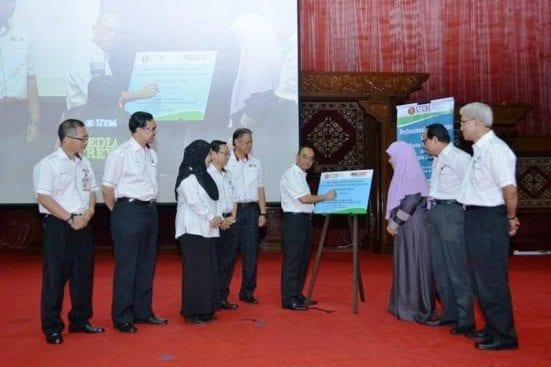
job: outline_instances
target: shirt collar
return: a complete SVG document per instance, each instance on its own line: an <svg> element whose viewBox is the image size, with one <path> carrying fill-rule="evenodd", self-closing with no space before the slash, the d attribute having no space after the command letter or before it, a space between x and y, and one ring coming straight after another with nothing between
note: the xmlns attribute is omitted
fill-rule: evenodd
<svg viewBox="0 0 551 367"><path fill-rule="evenodd" d="M251 155L247 155L244 160L240 160L235 153L235 149L230 152L230 159L233 159L240 162L246 162L251 159Z"/></svg>
<svg viewBox="0 0 551 367"><path fill-rule="evenodd" d="M295 162L292 167L294 171L299 174L303 176L305 176L308 174L300 168Z"/></svg>
<svg viewBox="0 0 551 367"><path fill-rule="evenodd" d="M226 172L223 166L220 172L215 165L211 163L207 168L207 172L212 173L214 173L222 176Z"/></svg>
<svg viewBox="0 0 551 367"><path fill-rule="evenodd" d="M479 150L483 148L495 135L494 131L492 130L490 130L482 136L473 146L473 150Z"/></svg>
<svg viewBox="0 0 551 367"><path fill-rule="evenodd" d="M61 160L66 159L70 161L72 161L70 158L61 147L60 145L56 150L55 153L56 157ZM75 156L77 159L77 163L81 161L82 161L82 157L79 155L75 155Z"/></svg>
<svg viewBox="0 0 551 367"><path fill-rule="evenodd" d="M438 157L442 157L446 158L451 151L452 149L452 144L451 142L446 145L446 146L438 155Z"/></svg>
<svg viewBox="0 0 551 367"><path fill-rule="evenodd" d="M6 33L11 29L11 20L8 20L5 25L1 26L0 27L0 36L1 36Z"/></svg>
<svg viewBox="0 0 551 367"><path fill-rule="evenodd" d="M142 150L146 150L150 147L147 145L144 147L141 146L134 137L133 135L130 140L131 145L134 149L134 150L138 151Z"/></svg>

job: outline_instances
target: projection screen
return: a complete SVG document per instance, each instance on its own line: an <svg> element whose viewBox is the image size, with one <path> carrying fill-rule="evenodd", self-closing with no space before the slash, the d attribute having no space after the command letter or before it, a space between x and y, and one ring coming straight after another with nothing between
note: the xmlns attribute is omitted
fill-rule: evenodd
<svg viewBox="0 0 551 367"><path fill-rule="evenodd" d="M31 179L33 166L57 147L57 127L63 118L78 118L85 122L90 137L85 154L92 162L97 181L101 183L105 155L130 138L127 116L136 111L148 111L154 115L158 126L156 141L153 145L159 156L160 187L159 202L174 203L174 183L185 146L195 139L231 141L232 132L241 126L253 130L253 154L262 161L267 201L279 202L279 179L284 170L293 162L298 146L298 67L297 2L286 0L228 1L216 0L159 0L155 1L91 0L16 0L16 9L0 9L0 117L2 124L0 204L23 204L35 202Z"/></svg>

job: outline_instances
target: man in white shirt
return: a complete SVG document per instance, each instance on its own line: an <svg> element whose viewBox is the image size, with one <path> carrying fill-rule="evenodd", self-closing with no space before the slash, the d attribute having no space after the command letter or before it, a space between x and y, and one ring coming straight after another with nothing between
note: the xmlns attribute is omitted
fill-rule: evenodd
<svg viewBox="0 0 551 367"><path fill-rule="evenodd" d="M115 263L113 286L112 318L115 328L124 333L137 333L134 323L161 325L167 324L169 320L155 317L152 308L153 282L159 225L156 203L158 192L158 160L157 155L150 145L154 140L157 126L152 114L140 111L130 115L129 126L132 138L107 155L105 164L102 190L105 204L111 211L111 232L113 240Z"/></svg>
<svg viewBox="0 0 551 367"><path fill-rule="evenodd" d="M230 303L227 298L230 292L229 286L233 273L236 255L237 255L236 241L230 241L229 238L232 225L236 218L237 210L237 205L233 200L233 184L230 173L224 168L228 162L230 154L228 146L225 142L219 140L215 140L210 143L211 149L211 163L207 170L214 180L217 186L219 194L218 205L217 203L219 214L224 218L220 228L220 236L216 241L218 284L219 307L228 310L234 310L238 308L237 304Z"/></svg>
<svg viewBox="0 0 551 367"><path fill-rule="evenodd" d="M456 324L451 330L451 334L463 334L469 337L475 325L473 303L473 293L471 275L468 269L467 258L464 239L464 213L462 205L457 202L456 198L458 190L464 178L471 160L470 155L457 148L451 143L448 131L442 124L431 124L425 128L422 137L422 142L427 153L434 157L430 182L429 199L429 232L433 270L437 291L443 306L443 311L438 319L425 321L425 325L438 326L449 324Z"/></svg>
<svg viewBox="0 0 551 367"><path fill-rule="evenodd" d="M87 101L87 91L88 85L93 76L98 76L113 75L110 64L110 56L114 49L117 48L124 34L123 22L120 16L114 13L104 13L99 16L92 28L93 37L86 46L79 49L71 56L67 66L67 79L66 84L67 106L68 109L85 104ZM127 102L139 99L145 99L150 98L156 95L158 91L157 84L151 83L138 90L131 92L121 87L124 91L120 94L120 102L122 106Z"/></svg>
<svg viewBox="0 0 551 367"><path fill-rule="evenodd" d="M282 308L297 311L307 310L310 304L315 304L315 301L308 300L302 293L306 276L310 254L312 228L311 215L315 203L334 199L336 194L333 189L322 195L312 195L306 179L306 171L311 168L314 161L314 151L309 147L302 147L297 154L295 164L285 171L280 181L281 199L281 204L283 212L283 258L281 276L281 288Z"/></svg>
<svg viewBox="0 0 551 367"><path fill-rule="evenodd" d="M41 314L42 330L46 336L46 341L51 344L60 344L64 341L61 334L65 326L60 315L63 302L63 289L69 279L72 308L68 315L70 332L101 333L105 330L98 326L92 326L88 321L92 316L93 258L93 243L91 227L87 225L95 213L95 191L99 190L90 162L82 156L88 140L88 136L83 123L78 120L71 119L63 121L58 130L60 146L57 150L40 161L35 167L33 173L34 190L39 204L39 212L44 215L43 273L41 301Z"/></svg>
<svg viewBox="0 0 551 367"><path fill-rule="evenodd" d="M465 238L467 253L471 261L475 292L486 322L484 329L478 333L481 340L475 344L475 348L483 350L518 349L518 341L514 323L508 276L509 237L516 234L520 224L516 214L518 199L515 174L516 157L509 147L491 131L493 116L490 106L476 101L460 108L461 122L461 130L465 139L473 142L473 157L456 199L465 206Z"/></svg>
<svg viewBox="0 0 551 367"><path fill-rule="evenodd" d="M230 173L233 180L233 199L237 204L237 216L230 232L228 241L232 242L232 246L241 250L242 260L242 281L239 296L240 301L257 305L258 300L253 294L257 284L257 255L259 243L259 232L258 227L266 226L266 200L262 175L262 168L259 160L251 155L252 145L252 130L245 128L241 128L234 131L233 138L234 149L225 168Z"/></svg>
<svg viewBox="0 0 551 367"><path fill-rule="evenodd" d="M4 129L9 129L3 133L12 136L17 136L10 133L11 129L26 129L27 142L33 140L39 132L40 113L37 82L34 66L31 44L31 35L22 22L13 22L12 19L17 5L15 0L0 0L0 120Z"/></svg>

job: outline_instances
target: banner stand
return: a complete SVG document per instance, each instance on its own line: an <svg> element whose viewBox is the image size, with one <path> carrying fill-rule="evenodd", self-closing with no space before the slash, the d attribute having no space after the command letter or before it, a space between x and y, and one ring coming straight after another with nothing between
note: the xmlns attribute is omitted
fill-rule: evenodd
<svg viewBox="0 0 551 367"><path fill-rule="evenodd" d="M365 303L365 295L361 273L358 250L358 215L352 215L352 253L353 257L352 264L352 311L354 314L358 314L358 293L360 296L360 300ZM320 264L322 252L323 252L330 220L330 216L328 213L325 218L320 241L316 256L313 270L311 274L309 287L306 298L310 300L312 294Z"/></svg>

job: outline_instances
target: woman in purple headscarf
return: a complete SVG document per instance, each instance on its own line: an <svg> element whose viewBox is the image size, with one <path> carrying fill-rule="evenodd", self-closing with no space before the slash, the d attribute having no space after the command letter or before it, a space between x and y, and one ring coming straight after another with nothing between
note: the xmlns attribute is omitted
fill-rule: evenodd
<svg viewBox="0 0 551 367"><path fill-rule="evenodd" d="M426 206L426 197L428 193L428 185L418 160L413 149L407 143L398 141L391 144L386 151L390 157L389 161L394 170L388 193L386 212L386 218L388 222L387 230L394 238L394 269L388 311L401 320L423 322L429 319L433 313L434 303L434 296L428 230L428 212Z"/></svg>

